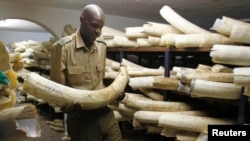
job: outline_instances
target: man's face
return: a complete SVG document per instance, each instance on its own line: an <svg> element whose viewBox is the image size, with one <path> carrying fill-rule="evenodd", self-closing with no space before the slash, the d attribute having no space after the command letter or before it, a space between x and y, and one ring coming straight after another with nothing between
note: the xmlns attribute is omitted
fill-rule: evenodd
<svg viewBox="0 0 250 141"><path fill-rule="evenodd" d="M97 37L99 37L101 34L102 27L104 26L104 19L102 18L93 17L91 18L87 18L81 17L81 28L80 30L81 34L85 40L87 40L91 42L95 41Z"/></svg>

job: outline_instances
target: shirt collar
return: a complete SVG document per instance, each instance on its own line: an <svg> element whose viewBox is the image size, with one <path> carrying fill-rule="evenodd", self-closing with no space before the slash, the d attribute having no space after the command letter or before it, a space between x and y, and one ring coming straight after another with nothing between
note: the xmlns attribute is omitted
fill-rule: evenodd
<svg viewBox="0 0 250 141"><path fill-rule="evenodd" d="M95 43L91 46L90 50L88 49L90 48L87 48L80 34L79 28L78 30L77 28L76 35L76 48L83 48L88 51L90 51L91 51L91 52L96 50L96 42L93 42Z"/></svg>

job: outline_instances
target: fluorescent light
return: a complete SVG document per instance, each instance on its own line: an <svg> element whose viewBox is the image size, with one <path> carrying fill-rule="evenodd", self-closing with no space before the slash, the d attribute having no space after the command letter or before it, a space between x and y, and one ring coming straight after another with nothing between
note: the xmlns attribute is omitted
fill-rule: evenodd
<svg viewBox="0 0 250 141"><path fill-rule="evenodd" d="M6 26L6 20L0 20L0 27Z"/></svg>

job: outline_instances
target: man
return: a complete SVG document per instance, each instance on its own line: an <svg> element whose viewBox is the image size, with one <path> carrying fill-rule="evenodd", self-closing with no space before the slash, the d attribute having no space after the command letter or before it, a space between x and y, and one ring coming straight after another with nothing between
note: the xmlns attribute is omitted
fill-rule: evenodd
<svg viewBox="0 0 250 141"><path fill-rule="evenodd" d="M105 18L103 10L99 6L91 4L84 7L80 17L81 24L79 29L73 34L69 36L63 38L53 45L51 53L51 70L50 74L51 80L65 85L71 87L79 89L93 90L100 89L104 88L103 79L105 71L106 49L106 45L103 41L96 39L100 36L103 25L104 27ZM113 111L106 106L100 109L86 110L81 109L80 105L76 103L77 104L68 107L64 107L63 111L67 113L67 130L70 137L72 141L121 141L121 134L119 126L117 122L114 117Z"/></svg>

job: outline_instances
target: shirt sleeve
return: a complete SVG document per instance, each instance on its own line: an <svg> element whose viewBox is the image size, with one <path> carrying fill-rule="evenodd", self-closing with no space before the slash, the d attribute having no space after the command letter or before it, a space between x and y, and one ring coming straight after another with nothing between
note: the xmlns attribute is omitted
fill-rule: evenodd
<svg viewBox="0 0 250 141"><path fill-rule="evenodd" d="M51 61L50 78L51 80L61 84L65 85L66 81L65 78L66 80L66 69L65 71L66 67L65 54L64 48L58 45L53 45L51 49Z"/></svg>

